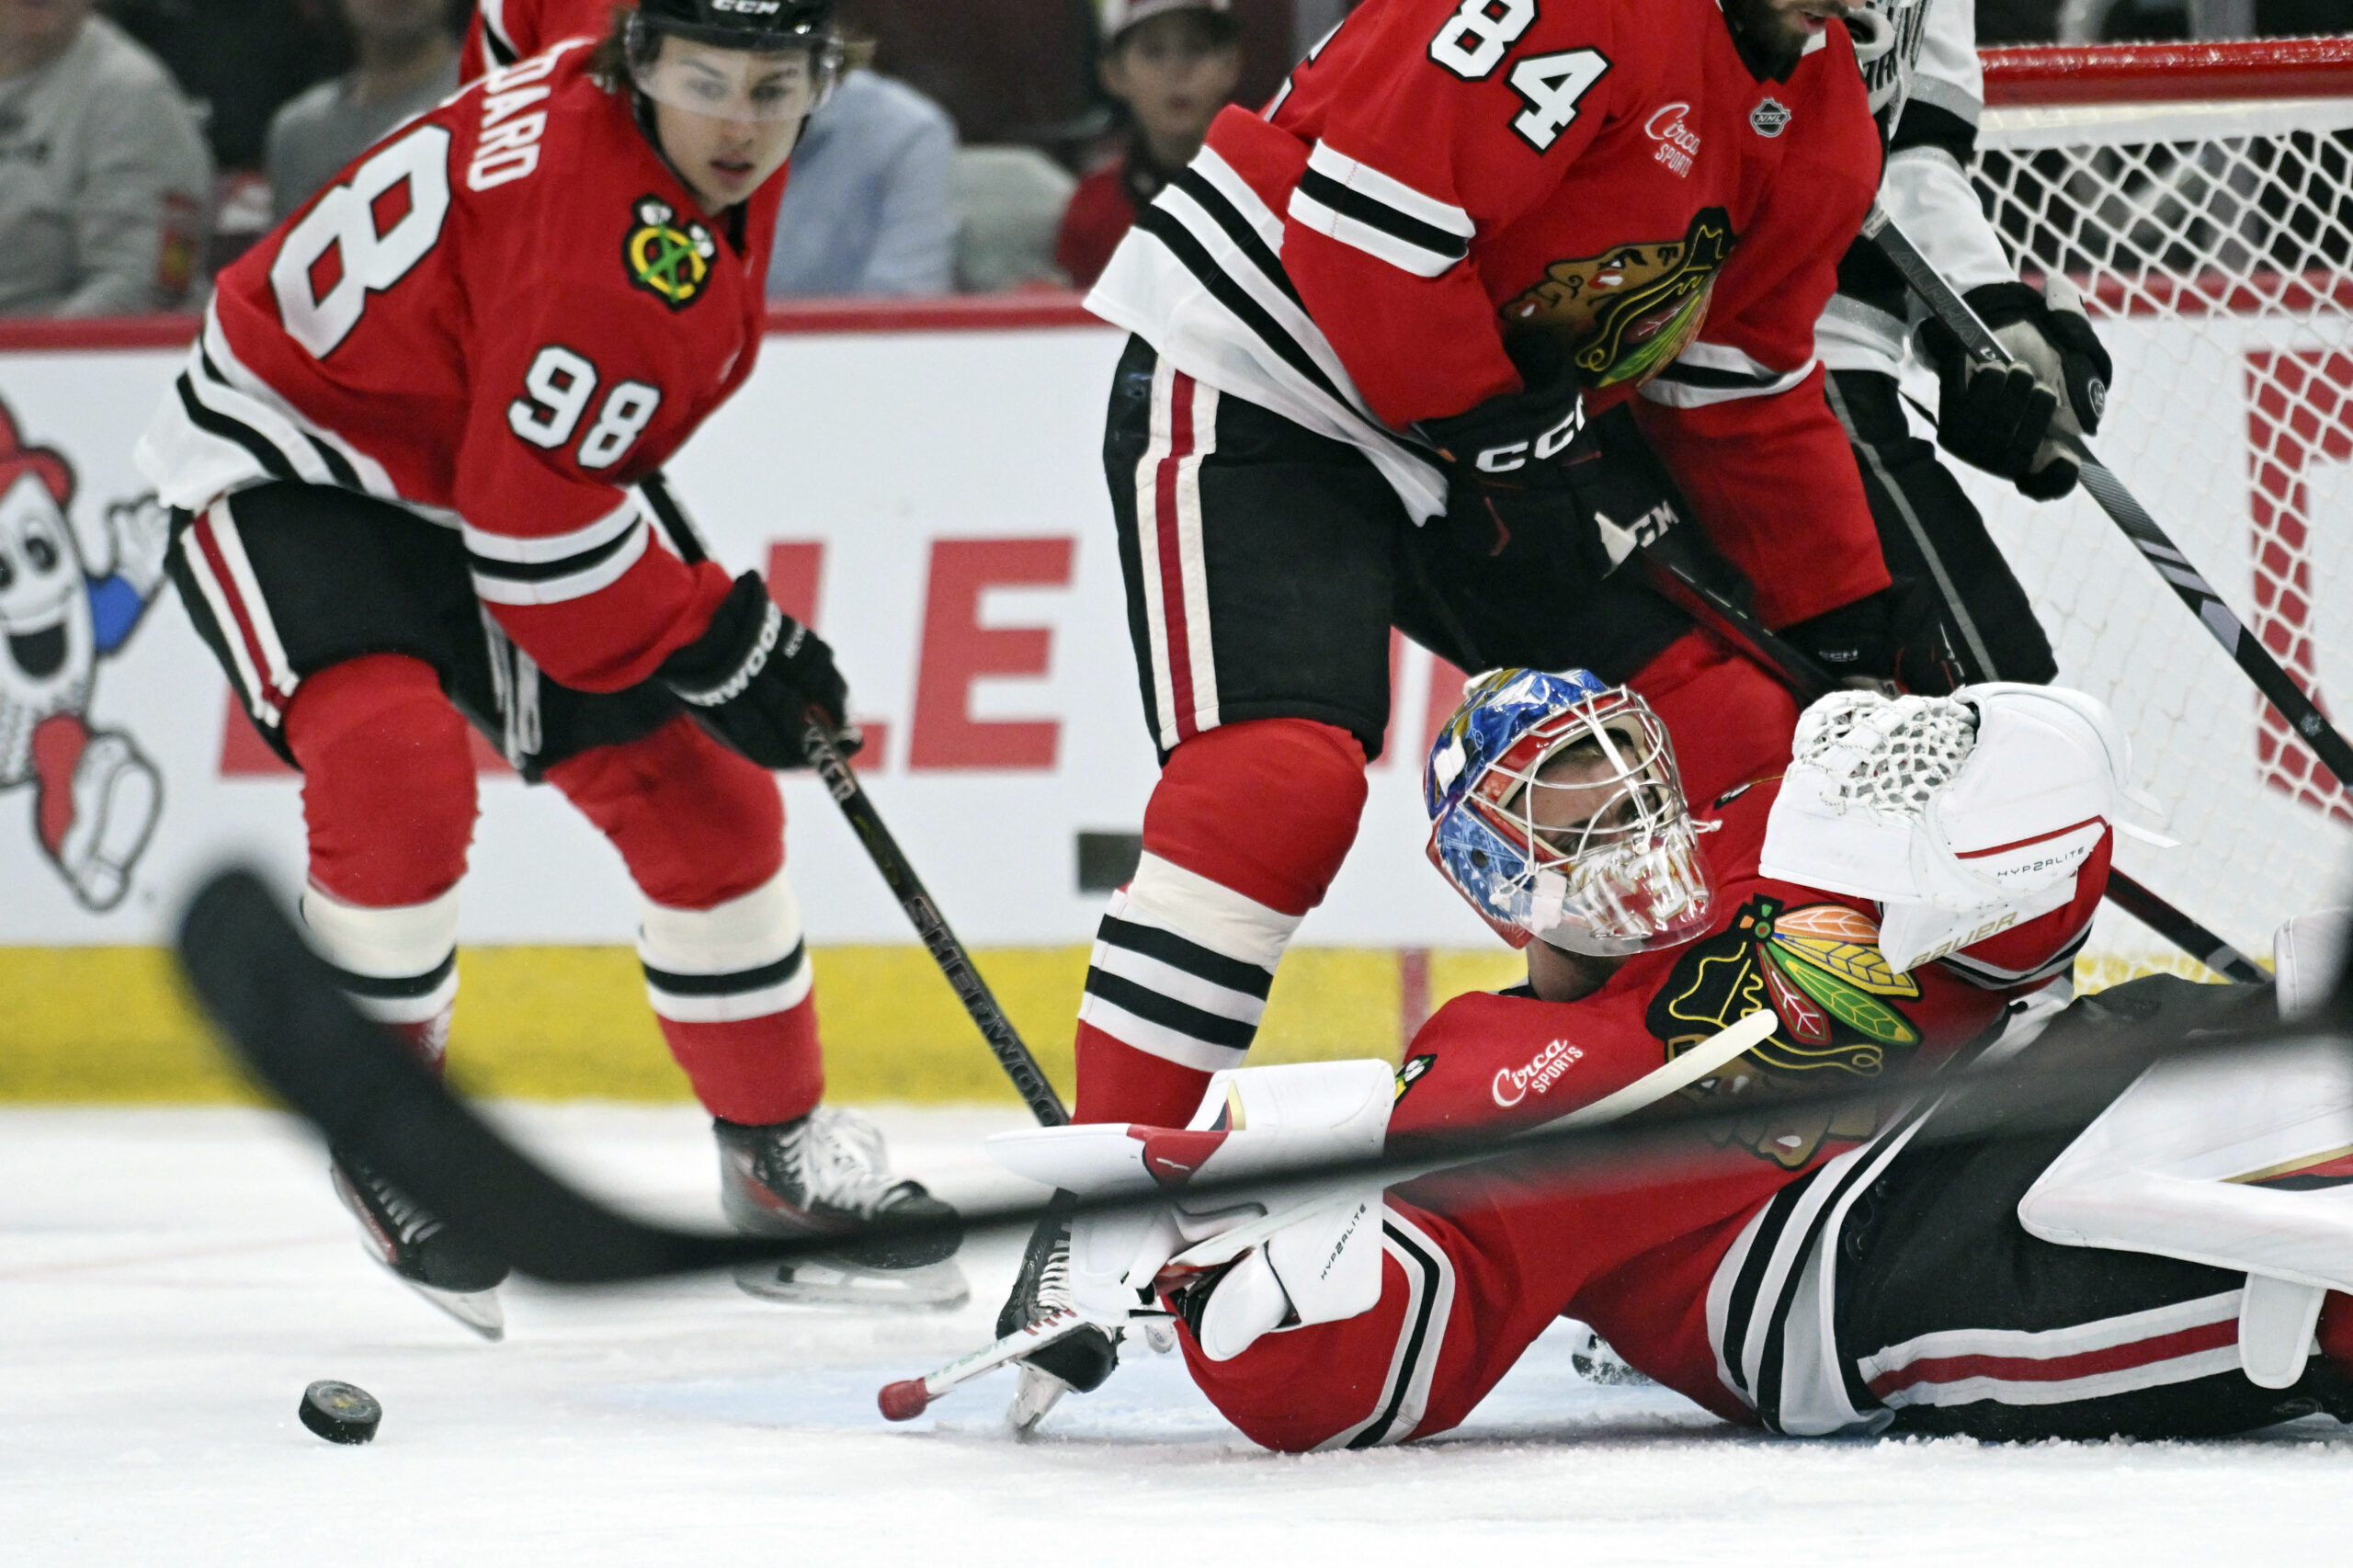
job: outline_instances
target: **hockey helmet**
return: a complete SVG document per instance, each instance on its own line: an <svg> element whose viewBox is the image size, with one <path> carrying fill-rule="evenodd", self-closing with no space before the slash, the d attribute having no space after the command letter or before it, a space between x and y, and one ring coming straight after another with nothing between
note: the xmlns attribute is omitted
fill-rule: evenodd
<svg viewBox="0 0 2353 1568"><path fill-rule="evenodd" d="M1474 681L1433 744L1425 769L1425 804L1433 822L1428 858L1498 935L1518 949L1533 937L1577 953L1608 957L1679 945L1704 932L1714 897L1664 723L1639 695L1581 670L1550 673L1525 668L1500 670Z"/></svg>
<svg viewBox="0 0 2353 1568"><path fill-rule="evenodd" d="M726 119L779 120L804 119L829 96L844 70L845 47L834 26L835 0L640 0L625 23L625 51L632 84L645 97L691 112ZM660 48L665 37L709 47L688 55Z"/></svg>

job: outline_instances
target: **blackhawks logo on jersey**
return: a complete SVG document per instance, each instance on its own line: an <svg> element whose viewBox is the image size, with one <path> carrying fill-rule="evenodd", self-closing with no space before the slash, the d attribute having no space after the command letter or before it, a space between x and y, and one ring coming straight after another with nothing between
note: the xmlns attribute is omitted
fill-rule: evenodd
<svg viewBox="0 0 2353 1568"><path fill-rule="evenodd" d="M681 310L701 295L716 255L716 241L709 229L698 221L682 218L670 204L654 196L641 197L632 210L637 222L625 238L623 251L624 265L633 285L654 294L674 311Z"/></svg>
<svg viewBox="0 0 2353 1568"><path fill-rule="evenodd" d="M1669 1060L1756 1011L1770 1008L1779 1025L1772 1035L1720 1074L1684 1091L1690 1099L1768 1095L1777 1086L1811 1086L1826 1073L1874 1076L1883 1071L1890 1051L1910 1051L1921 1041L1919 1031L1892 1002L1919 997L1918 983L1893 970L1877 948L1877 923L1842 905L1824 903L1786 908L1776 899L1758 897L1745 903L1731 927L1686 949L1650 1006L1645 1025L1664 1044ZM1738 1142L1790 1169L1804 1165L1825 1140L1864 1139L1875 1130L1878 1117L1869 1108L1774 1114L1763 1106L1735 1134Z"/></svg>
<svg viewBox="0 0 2353 1568"><path fill-rule="evenodd" d="M1590 386L1644 381L1673 360L1695 336L1704 321L1713 283L1734 243L1727 211L1711 206L1695 214L1684 236L1677 240L1620 244L1596 257L1557 261L1546 268L1544 278L1502 306L1504 331L1541 330L1560 335Z"/></svg>

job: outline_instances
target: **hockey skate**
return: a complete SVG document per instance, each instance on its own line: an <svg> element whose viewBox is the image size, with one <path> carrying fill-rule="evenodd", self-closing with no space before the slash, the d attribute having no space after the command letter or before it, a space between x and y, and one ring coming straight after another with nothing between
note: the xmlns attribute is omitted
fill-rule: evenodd
<svg viewBox="0 0 2353 1568"><path fill-rule="evenodd" d="M819 1237L882 1217L914 1220L951 1219L954 1211L912 1179L890 1177L882 1136L863 1116L822 1106L797 1120L759 1127L713 1121L721 1154L722 1208L732 1223L747 1234ZM748 1293L765 1300L815 1305L951 1310L969 1301L970 1288L954 1256L960 1239L944 1235L845 1244L839 1251L776 1264L745 1265L735 1272L736 1283Z"/></svg>
<svg viewBox="0 0 2353 1568"><path fill-rule="evenodd" d="M1110 1331L1089 1324L1050 1344L1020 1362L1019 1380L1006 1418L1017 1436L1030 1433L1067 1392L1088 1392L1107 1381L1117 1363L1117 1341ZM1040 1221L1029 1238L1014 1287L998 1316L995 1332L1001 1338L1034 1323L1074 1307L1068 1283L1071 1222L1066 1207Z"/></svg>
<svg viewBox="0 0 2353 1568"><path fill-rule="evenodd" d="M335 1191L359 1222L370 1251L393 1275L427 1301L488 1340L503 1339L505 1320L495 1289L507 1276L508 1266L457 1233L406 1194L361 1165L337 1158L331 1166Z"/></svg>

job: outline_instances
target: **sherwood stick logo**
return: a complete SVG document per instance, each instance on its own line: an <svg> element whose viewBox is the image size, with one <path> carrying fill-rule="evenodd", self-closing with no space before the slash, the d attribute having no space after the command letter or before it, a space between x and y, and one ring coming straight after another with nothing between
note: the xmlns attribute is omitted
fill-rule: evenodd
<svg viewBox="0 0 2353 1568"><path fill-rule="evenodd" d="M1556 1039L1544 1047L1524 1068L1498 1070L1491 1087L1492 1097L1499 1107L1508 1108L1517 1105L1531 1091L1541 1095L1577 1061L1582 1059L1585 1052L1563 1039Z"/></svg>

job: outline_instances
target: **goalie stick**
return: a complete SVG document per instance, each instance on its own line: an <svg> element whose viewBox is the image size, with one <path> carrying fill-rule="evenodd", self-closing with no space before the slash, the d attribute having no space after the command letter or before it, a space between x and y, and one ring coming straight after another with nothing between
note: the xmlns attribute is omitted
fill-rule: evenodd
<svg viewBox="0 0 2353 1568"><path fill-rule="evenodd" d="M2114 474L2097 460L2082 437L2052 435L2077 460L2086 490L2342 786L2353 790L2353 748ZM2015 362L1995 335L1883 209L1874 205L1861 231L1903 275L1908 286L1980 364L2005 368Z"/></svg>
<svg viewBox="0 0 2353 1568"><path fill-rule="evenodd" d="M1713 634L1780 681L1804 706L1839 688L1836 681L1813 659L1771 631L1749 609L1701 581L1654 545L1640 551L1654 588ZM2245 954L2142 883L2111 865L2105 897L2198 962L2232 981L2268 985L2272 977Z"/></svg>
<svg viewBox="0 0 2353 1568"><path fill-rule="evenodd" d="M803 740L813 767L944 975L1026 1106L1043 1126L1065 1125L1070 1120L1066 1108L973 964L822 722L822 716L813 708ZM658 468L639 481L638 489L682 558L690 563L710 558L707 547Z"/></svg>
<svg viewBox="0 0 2353 1568"><path fill-rule="evenodd" d="M335 1147L344 1148L526 1275L562 1286L613 1285L837 1251L845 1243L937 1236L961 1221L884 1217L824 1236L760 1237L682 1229L629 1217L555 1176L467 1108L391 1033L363 1017L263 883L249 871L233 870L211 878L184 911L176 942L183 971L209 1016L253 1074ZM2238 1051L2259 1042L2342 1032L2353 1024L2353 962L2345 963L2335 990L2313 1017L2261 1029L2194 1033L2120 1026L2109 1039L2087 1041L2052 1066L1996 1064L1937 1074L1890 1073L1862 1087L1777 1095L1774 1107L1799 1114L1883 1106L1917 1091L1981 1090L1974 1112L1928 1131L1939 1138L1993 1128L2056 1127L2114 1092L2116 1074L2165 1060ZM1688 1155L1692 1137L1732 1136L1755 1118L1755 1104L1747 1101L1629 1123L1577 1124L1508 1139L1475 1134L1425 1141L1407 1150L1297 1168L1284 1175L1188 1184L1188 1196L1208 1201L1229 1193L1257 1203L1356 1177L1403 1181L1444 1165L1536 1162L1553 1172ZM1026 1228L1070 1200L1065 1197L969 1209L961 1218L961 1231ZM1107 1211L1164 1202L1158 1192L1078 1200L1074 1212Z"/></svg>

